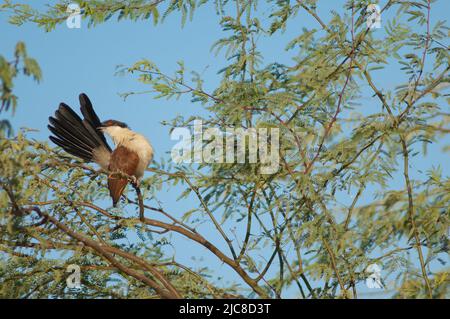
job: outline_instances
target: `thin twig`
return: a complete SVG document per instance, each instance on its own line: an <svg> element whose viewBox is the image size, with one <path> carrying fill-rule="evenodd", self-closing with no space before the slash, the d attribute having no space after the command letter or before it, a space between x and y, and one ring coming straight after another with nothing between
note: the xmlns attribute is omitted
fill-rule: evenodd
<svg viewBox="0 0 450 319"><path fill-rule="evenodd" d="M428 292L429 298L433 298L432 290L431 286L426 270L426 266L424 260L421 246L420 239L415 220L414 215L414 206L413 199L412 188L409 176L409 155L405 139L402 135L401 140L404 162L404 166L403 168L405 181L408 193L408 213L412 229L416 244L416 248L419 256L420 266L421 264L422 275L426 285Z"/></svg>

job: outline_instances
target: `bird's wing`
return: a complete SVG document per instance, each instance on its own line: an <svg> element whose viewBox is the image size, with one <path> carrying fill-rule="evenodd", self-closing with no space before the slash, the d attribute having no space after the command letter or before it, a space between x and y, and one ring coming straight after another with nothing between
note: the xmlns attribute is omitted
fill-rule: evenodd
<svg viewBox="0 0 450 319"><path fill-rule="evenodd" d="M135 173L140 160L138 155L134 152L123 146L119 146L112 152L109 167L110 175L108 179L108 186L111 196L113 200L113 206L115 206L119 200L122 194L124 189L128 182L127 178L119 176L115 176L113 172L119 172L124 173L130 176L134 176Z"/></svg>

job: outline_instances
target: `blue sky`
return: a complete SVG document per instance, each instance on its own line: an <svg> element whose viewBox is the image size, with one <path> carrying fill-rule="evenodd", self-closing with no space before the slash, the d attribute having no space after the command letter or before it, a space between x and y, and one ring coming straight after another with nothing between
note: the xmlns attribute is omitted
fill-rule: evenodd
<svg viewBox="0 0 450 319"><path fill-rule="evenodd" d="M87 28L87 23L83 20L81 29L69 29L63 24L49 34L29 23L21 27L9 25L4 15L0 15L0 53L6 56L11 54L17 41L25 41L30 55L38 60L43 72L43 82L38 85L30 79L21 77L15 81L15 94L19 96L19 105L12 122L16 130L20 127L29 127L40 130L30 136L44 141L49 134L46 127L48 118L56 109L59 103L63 101L78 109L78 93L85 92L90 97L101 119L119 119L129 124L132 129L147 136L156 150L155 160L162 158L169 159L167 153L176 142L170 140L168 128L159 123L164 120L170 120L178 115L205 114L200 105L191 103L189 99L171 100L155 99L150 95L133 95L125 101L117 94L132 91L139 91L147 89L131 76L114 76L117 64L129 65L143 58L154 61L163 72L170 74L177 68L176 61L183 60L187 69L199 72L205 81L205 91L212 91L221 80L217 72L227 64L222 54L215 56L210 50L213 43L224 35L219 25L220 18L214 13L212 5L208 5L197 10L192 21L181 27L180 18L177 14L170 16L162 25L154 26L152 21L124 22L118 23L113 19L94 28ZM265 56L264 63L278 62L289 63L294 53L284 51L286 44L300 32L302 26L318 27L315 21L303 11L297 18L288 25L288 32L270 39L264 38L259 39L259 48ZM416 177L423 177L419 171L441 164L447 176L450 171L445 165L449 155L440 152L443 142L430 147L428 156L412 161L412 170ZM237 279L228 267L219 264L215 258L201 248L193 248L189 244L189 250L176 249L181 261L190 259L192 254L203 259L225 275L226 280L233 281ZM160 199L168 210L179 216L185 211L199 204L192 198L179 203L174 202L174 193L162 191ZM433 23L440 19L446 19L450 8L450 1L440 1L433 6L432 17ZM326 21L331 9L340 11L345 1L322 1L318 12ZM385 87L400 83L404 76L395 72L387 75L382 73L374 78ZM215 234L204 227L206 232L219 247L225 247ZM393 188L401 188L404 180L396 176L391 183ZM339 200L344 203L350 202L351 198L342 193ZM379 103L368 96L369 106L379 107ZM370 189L362 201L371 201L373 197ZM267 15L269 7L263 4L262 15ZM176 240L180 248L187 242ZM389 19L395 10L381 18ZM54 3L54 1L40 1L40 3Z"/></svg>

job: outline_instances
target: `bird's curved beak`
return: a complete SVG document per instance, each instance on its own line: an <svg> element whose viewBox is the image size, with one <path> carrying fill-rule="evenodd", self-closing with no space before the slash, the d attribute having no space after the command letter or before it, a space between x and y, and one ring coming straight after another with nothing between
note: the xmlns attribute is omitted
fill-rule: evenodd
<svg viewBox="0 0 450 319"><path fill-rule="evenodd" d="M108 121L104 121L100 123L102 125L97 128L97 129L103 132L104 132L104 131L109 125L108 126Z"/></svg>

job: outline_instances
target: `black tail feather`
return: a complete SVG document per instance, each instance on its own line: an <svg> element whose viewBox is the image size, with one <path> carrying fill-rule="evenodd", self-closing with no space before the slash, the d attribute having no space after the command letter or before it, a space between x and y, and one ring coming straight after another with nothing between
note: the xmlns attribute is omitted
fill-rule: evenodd
<svg viewBox="0 0 450 319"><path fill-rule="evenodd" d="M91 147L95 147L97 144L93 142L90 134L85 129L83 125L79 125L82 123L82 119L77 116L67 105L61 105L59 109L55 113L56 117L59 122L59 125L62 125L74 135L76 135L78 138Z"/></svg>
<svg viewBox="0 0 450 319"><path fill-rule="evenodd" d="M108 145L107 142L105 137L97 128L101 127L101 123L97 115L94 110L91 102L87 95L83 93L82 92L79 96L80 105L80 109L84 117L84 119L88 121L95 130L96 128L97 135L104 144ZM112 151L111 150L108 146L109 151Z"/></svg>
<svg viewBox="0 0 450 319"><path fill-rule="evenodd" d="M59 113L70 122L76 125L83 120L65 103L60 103L59 107L57 111Z"/></svg>
<svg viewBox="0 0 450 319"><path fill-rule="evenodd" d="M54 136L50 136L50 140L62 148L69 153L82 159L88 162L94 161L95 149L104 148L110 152L111 150L103 133L99 130L101 123L93 108L91 103L85 94L80 94L81 109L84 119L81 119L68 105L61 103L54 117L49 117L50 124L48 128Z"/></svg>
<svg viewBox="0 0 450 319"><path fill-rule="evenodd" d="M103 137L103 133L92 127L91 123L85 119L82 122L82 124L86 130L90 135L93 140L94 142L95 140L96 145L101 145L105 144L101 138L100 139L99 134L102 134Z"/></svg>
<svg viewBox="0 0 450 319"><path fill-rule="evenodd" d="M49 136L50 140L57 145L61 147L66 151L71 154L80 158L88 162L90 161L91 157L91 155L82 150L73 148L72 146L68 144L64 141L57 138L53 136Z"/></svg>
<svg viewBox="0 0 450 319"><path fill-rule="evenodd" d="M49 117L49 121L51 125L48 126L49 130L57 136L58 136L72 142L73 144L86 149L91 149L96 146L93 142L83 136L78 135L76 129L72 129L64 124L64 122L58 120L52 117Z"/></svg>

